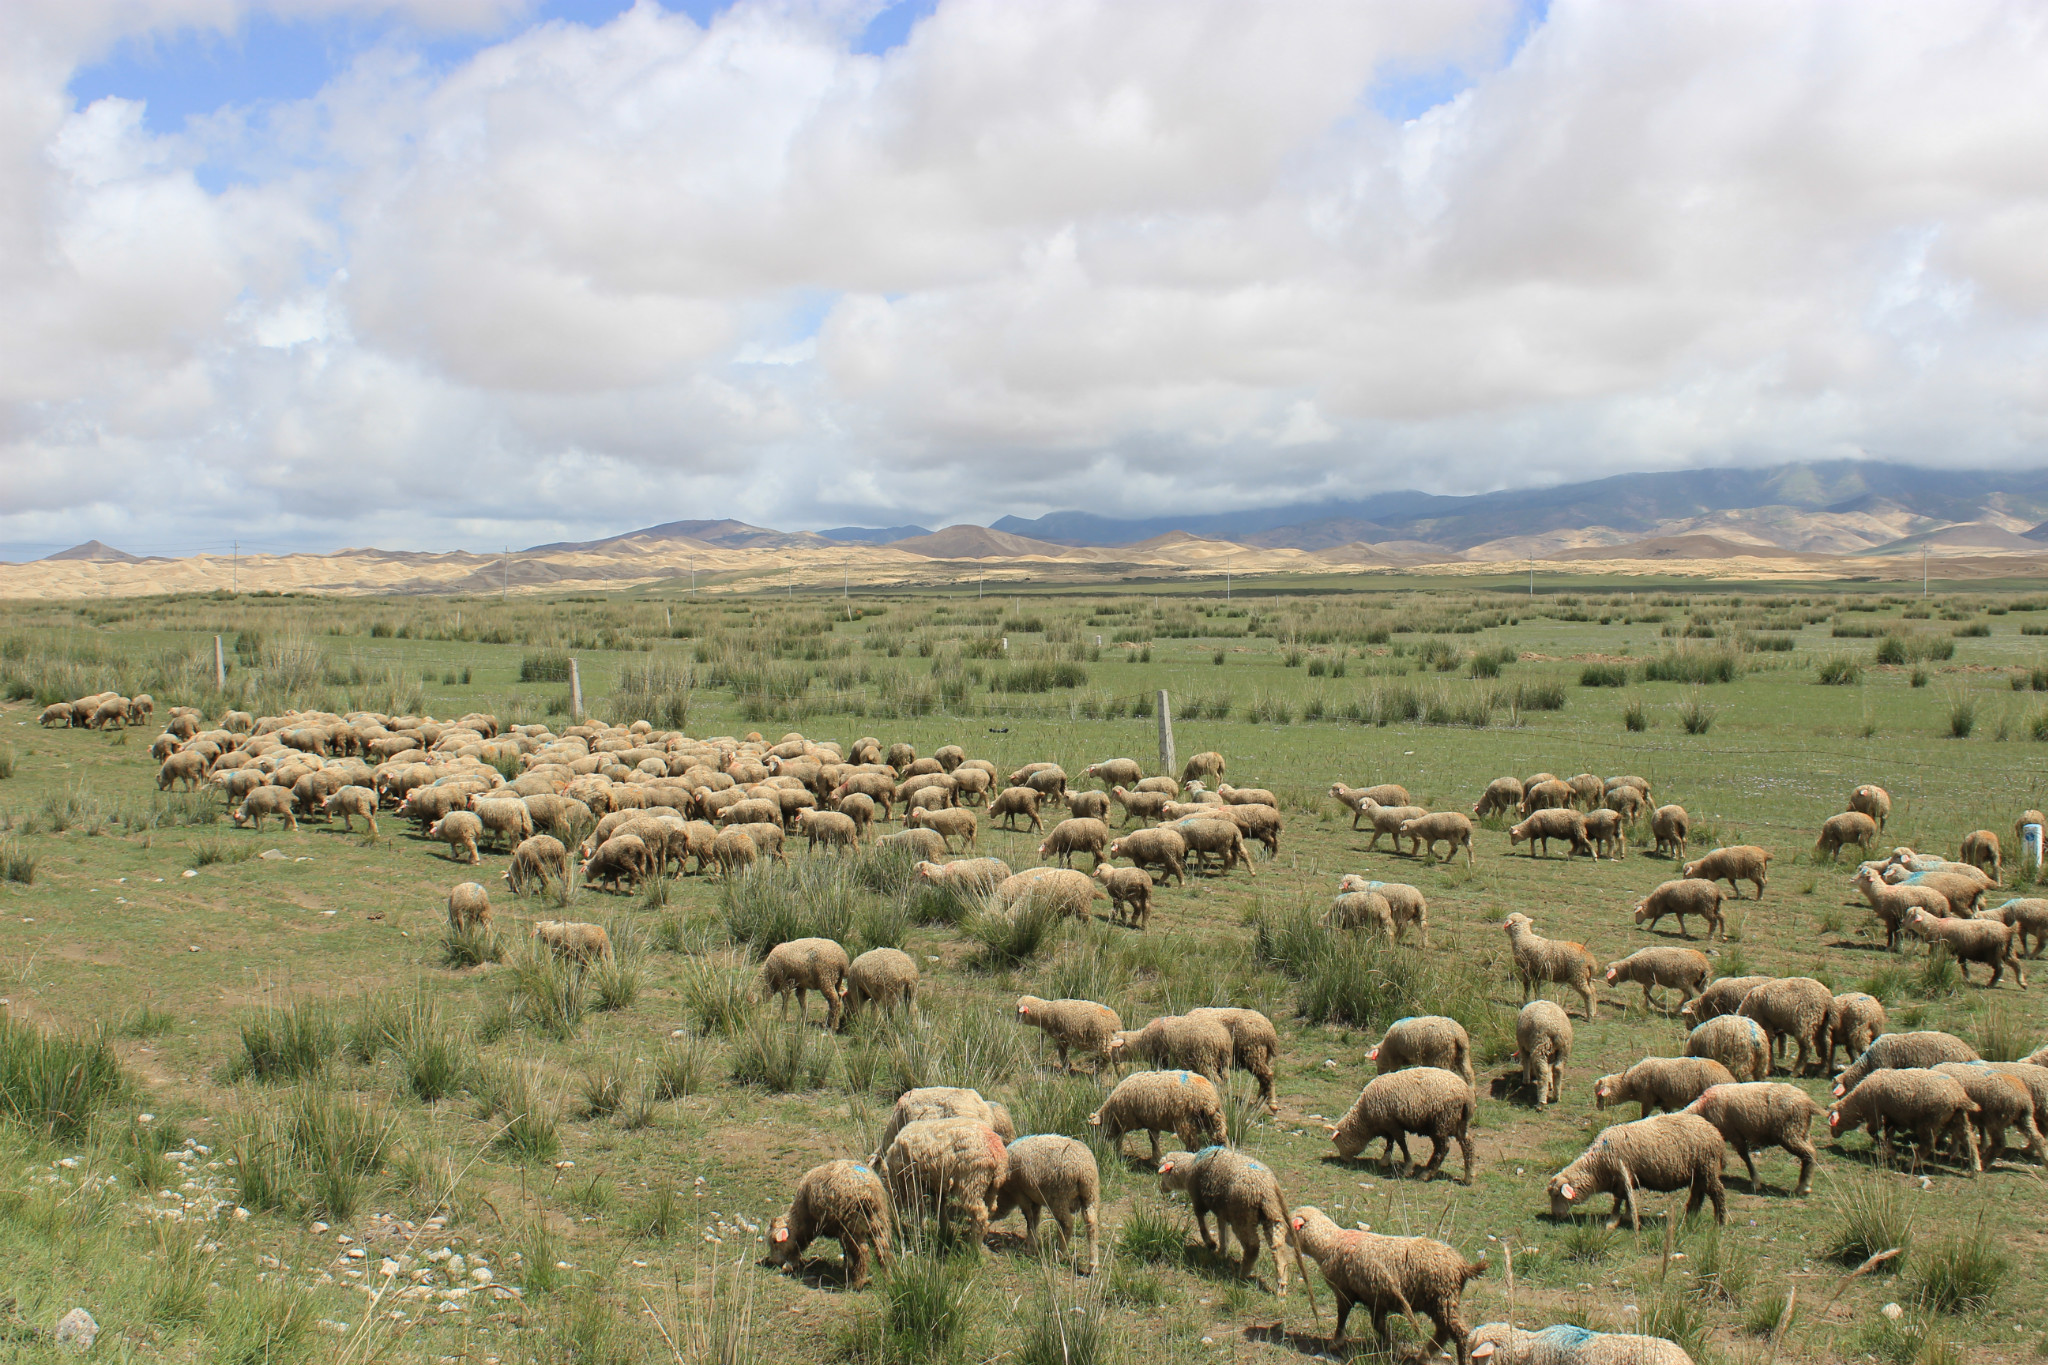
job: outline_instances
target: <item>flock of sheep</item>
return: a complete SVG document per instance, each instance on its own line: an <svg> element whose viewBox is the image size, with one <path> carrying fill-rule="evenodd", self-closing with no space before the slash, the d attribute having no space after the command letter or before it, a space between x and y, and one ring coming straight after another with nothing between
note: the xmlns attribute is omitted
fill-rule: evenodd
<svg viewBox="0 0 2048 1365"><path fill-rule="evenodd" d="M156 746L159 787L209 785L231 801L236 822L398 814L472 865L493 839L510 854L510 886L570 881L574 847L585 884L623 886L676 869L731 875L787 855L785 841L801 835L812 848L904 847L922 878L981 894L995 912L1047 905L1085 919L1105 896L1116 919L1144 928L1155 888L1205 866L1254 874L1247 842L1277 854L1284 824L1273 792L1224 784L1222 755L1198 754L1178 778L1148 777L1128 758L1086 768L1107 790L1077 790L1059 765L1035 762L1008 774L950 744L925 758L903 743L691 739L647 724L499 727L495 719L228 713L211 729L191 708L172 708ZM1712 978L1712 961L1696 948L1656 945L1601 966L1583 944L1546 938L1519 912L1503 924L1524 1003L1515 1024L1522 1083L1538 1108L1560 1100L1574 1024L1541 988L1566 986L1598 1020L1597 984L1675 991L1688 1032L1681 1057L1650 1057L1593 1084L1596 1107L1637 1103L1642 1117L1607 1128L1547 1185L1554 1216L1602 1193L1639 1226L1639 1192L1684 1190L1724 1219L1723 1152L1732 1145L1759 1191L1754 1151L1779 1146L1801 1162L1794 1196L1808 1193L1817 1156L1809 1123L1824 1114L1835 1137L1863 1127L1886 1153L1901 1132L1932 1162L1939 1142L1969 1172L1988 1168L2013 1130L2048 1165L2048 1048L2019 1063L1983 1062L1963 1040L1933 1031L1890 1033L1879 1001L1807 978ZM1470 1330L1459 1313L1463 1285L1484 1270L1441 1241L1342 1229L1314 1207L1289 1207L1272 1170L1228 1146L1221 1086L1228 1069L1246 1071L1272 1111L1279 1032L1261 1012L1202 1008L1131 1029L1105 1004L1025 996L1015 1004L1018 1023L1043 1030L1067 1071L1083 1056L1149 1068L1121 1078L1087 1122L1119 1153L1125 1134L1146 1132L1163 1189L1187 1193L1205 1244L1225 1251L1221 1227L1235 1235L1246 1274L1269 1247L1284 1298L1290 1257L1315 1259L1337 1300L1336 1338L1357 1305L1384 1339L1389 1313L1426 1316L1463 1361L1677 1364L1686 1352L1664 1340L1555 1327L1536 1334L1497 1323ZM771 1262L794 1268L816 1238L840 1240L851 1287L890 1256L890 1225L907 1206L966 1216L978 1247L991 1223L1021 1210L1032 1242L1048 1212L1065 1242L1080 1222L1088 1270L1098 1268L1099 1173L1091 1146L1070 1134L1016 1135L1006 1108L967 1088L932 1087L902 1094L872 1155L812 1168L769 1233ZM1690 822L1681 806L1655 804L1643 778L1541 775L1492 781L1468 815L1422 809L1397 785L1330 789L1359 828L1424 858L1474 856L1474 818L1513 814L1509 849L1626 858L1630 826L1646 819L1658 852L1685 858ZM1909 933L2026 988L2018 951L2048 941L2048 900L1983 905L2002 869L1997 835L1977 830L1953 862L1901 849L1863 865L1855 878L1893 949ZM1328 1134L1345 1159L1379 1141L1412 1169L1409 1138L1430 1138L1429 1179L1456 1142L1471 1183L1476 1080L1467 1030L1448 1016L1396 1020L1367 1055L1379 1071ZM919 969L911 956L885 947L850 959L839 943L812 938L778 944L762 964L762 992L823 999L828 1029L859 1008L914 1005ZM1710 939L1723 931L1721 881L1764 897L1771 853L1738 845L1706 852L1635 904L1636 925L1698 918ZM1329 911L1330 926L1428 943L1427 901L1417 887L1345 876ZM1891 808L1888 795L1868 785L1822 827L1816 852L1831 859L1848 843L1870 853ZM974 852L983 817L1042 831L1041 866L1019 872ZM45 712L45 723L112 723L149 715L148 698L96 697ZM542 920L534 934L554 951L586 961L610 954L602 926ZM1771 1080L1778 1055L1796 1047L1789 1070L1830 1072L1838 1048L1849 1058L1825 1110L1797 1086ZM451 928L489 923L489 892L467 881L449 896ZM1051 805L1068 812L1049 832L1042 819Z"/></svg>

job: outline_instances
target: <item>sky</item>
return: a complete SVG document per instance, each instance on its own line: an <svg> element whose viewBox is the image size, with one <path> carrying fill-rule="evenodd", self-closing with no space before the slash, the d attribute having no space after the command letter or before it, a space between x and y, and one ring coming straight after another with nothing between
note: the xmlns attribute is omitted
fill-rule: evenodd
<svg viewBox="0 0 2048 1365"><path fill-rule="evenodd" d="M976 522L1070 508L1121 517L1210 512L1411 488L1458 494L1651 470L1857 457L1972 469L2048 465L2048 10L2038 3L1713 0L686 0L7 0L0 25L0 551L17 558L95 537L136 553L512 547L721 515L782 528Z"/></svg>

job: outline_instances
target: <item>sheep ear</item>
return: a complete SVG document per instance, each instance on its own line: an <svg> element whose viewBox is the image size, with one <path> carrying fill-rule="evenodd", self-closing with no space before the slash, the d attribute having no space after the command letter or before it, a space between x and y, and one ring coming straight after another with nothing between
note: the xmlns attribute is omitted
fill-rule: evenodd
<svg viewBox="0 0 2048 1365"><path fill-rule="evenodd" d="M1471 1350L1470 1355L1473 1360L1490 1360L1495 1353L1495 1344L1491 1342L1482 1342Z"/></svg>
<svg viewBox="0 0 2048 1365"><path fill-rule="evenodd" d="M787 1241L788 1237L788 1230L785 1228L778 1228L773 1235L773 1240L779 1243Z"/></svg>
<svg viewBox="0 0 2048 1365"><path fill-rule="evenodd" d="M1562 1186L1560 1191L1567 1200L1576 1200L1576 1193L1573 1187L1569 1183Z"/></svg>
<svg viewBox="0 0 2048 1365"><path fill-rule="evenodd" d="M1326 1124L1322 1125L1328 1133L1334 1136L1338 1131L1337 1125Z"/></svg>

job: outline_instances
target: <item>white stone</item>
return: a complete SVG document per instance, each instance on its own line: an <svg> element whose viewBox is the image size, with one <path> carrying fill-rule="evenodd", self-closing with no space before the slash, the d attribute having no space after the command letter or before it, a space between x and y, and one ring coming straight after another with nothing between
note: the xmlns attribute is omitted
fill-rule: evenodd
<svg viewBox="0 0 2048 1365"><path fill-rule="evenodd" d="M488 1266L480 1266L471 1270L469 1277L473 1282L479 1285L488 1285L493 1280L493 1273Z"/></svg>
<svg viewBox="0 0 2048 1365"><path fill-rule="evenodd" d="M1889 1320L1896 1321L1902 1317L1904 1310L1897 1302L1888 1302L1880 1310L1881 1314Z"/></svg>
<svg viewBox="0 0 2048 1365"><path fill-rule="evenodd" d="M75 1346L81 1353L90 1350L100 1329L94 1318L83 1307L75 1307L58 1320L55 1331L55 1338L58 1344Z"/></svg>

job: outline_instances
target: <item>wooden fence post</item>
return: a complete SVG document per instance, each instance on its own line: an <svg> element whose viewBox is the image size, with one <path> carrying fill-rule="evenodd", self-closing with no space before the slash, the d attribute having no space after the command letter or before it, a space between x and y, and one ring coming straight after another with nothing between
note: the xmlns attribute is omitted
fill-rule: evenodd
<svg viewBox="0 0 2048 1365"><path fill-rule="evenodd" d="M1171 720L1169 695L1166 689L1160 689L1157 694L1158 737L1160 765L1166 776L1177 776L1177 768L1174 739Z"/></svg>

